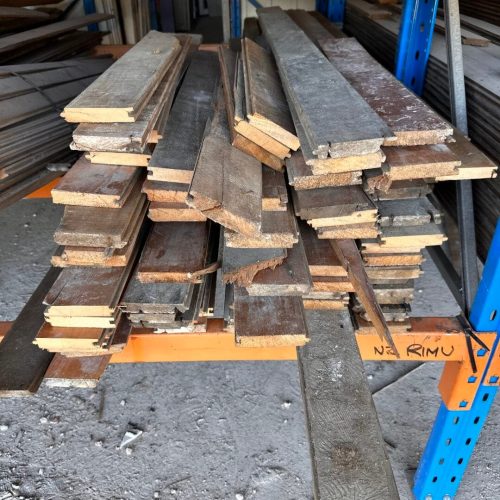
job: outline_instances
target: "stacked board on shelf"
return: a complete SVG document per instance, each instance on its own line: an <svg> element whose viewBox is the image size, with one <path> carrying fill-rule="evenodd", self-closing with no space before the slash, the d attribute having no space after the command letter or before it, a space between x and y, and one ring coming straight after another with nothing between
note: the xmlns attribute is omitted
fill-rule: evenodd
<svg viewBox="0 0 500 500"><path fill-rule="evenodd" d="M353 38L336 37L312 16L302 11L292 11L290 18L277 8L258 10L260 24L275 55L292 116L301 141L301 150L287 160L287 171L296 215L315 229L318 238L332 240L357 239L366 273L387 321L408 323L414 281L421 273L422 251L426 246L441 245L445 240L440 212L426 196L437 181L493 176L497 167L492 163L426 104L407 89L386 70ZM330 135L328 154L318 155L319 143L312 143L313 133L326 130L322 114L326 108L310 96L337 95L338 99L324 100L332 109L328 122L331 129L342 128L342 134ZM318 277L316 287L324 292L338 286L339 276ZM354 296L353 312L364 320L369 320L364 305ZM300 38L303 60L297 57L287 41ZM305 71L313 57L321 71ZM305 99L297 97L305 86L309 91ZM301 79L307 79L307 85L298 85ZM332 66L337 73L329 78ZM370 11L377 12L377 7L370 6Z"/></svg>
<svg viewBox="0 0 500 500"><path fill-rule="evenodd" d="M148 232L147 213L149 202L142 190L146 172L142 159L149 147L155 129L168 115L175 90L189 53L192 38L151 32L65 107L63 115L69 123L79 123L73 135L73 149L86 151L53 191L53 201L65 205L64 214L54 239L60 246L52 260L54 266L63 267L61 274L45 298L46 321L35 342L41 347L69 356L106 355L123 349L131 326L127 315L119 305L132 275L137 259ZM127 87L122 86L126 74Z"/></svg>
<svg viewBox="0 0 500 500"><path fill-rule="evenodd" d="M299 12L303 30L279 8L259 10L262 30L273 52L244 39L241 52L222 46L217 53L193 49L191 38L151 33L64 110L64 117L79 124L73 136L73 148L86 152L53 193L54 201L67 206L55 240L62 246L52 261L64 270L47 297L47 323L37 339L38 344L69 356L114 352L124 346L123 324L137 332L206 333L212 323L233 334L238 347L302 346L309 340L304 309L344 309L349 305L358 325L407 329L414 282L420 274L424 247L444 243L440 210L428 197L435 183L448 179L491 176L496 167L447 123L394 79L351 38L336 38L315 17ZM131 75L142 74L125 89L116 83L124 72ZM238 89L244 89L244 109L235 105ZM266 63L257 68L251 58L257 52ZM101 98L100 85L113 89L108 99ZM154 64L140 56L140 50L152 51ZM261 90L271 88L264 103ZM47 340L53 332L58 333L57 340ZM276 142L283 147L279 157Z"/></svg>
<svg viewBox="0 0 500 500"><path fill-rule="evenodd" d="M484 46L463 45L462 50L467 102L468 132L471 139L497 164L500 159L500 118L499 111L500 89L498 76L494 68L498 67L500 56L500 47L497 42ZM400 15L396 11L384 19L371 19L359 6L367 3L360 0L354 2L347 0L344 28L347 33L353 36L379 61L389 70L393 70L400 22ZM473 182L475 212L476 216L476 236L479 256L484 260L491 242L497 218L500 214L500 206L497 200L500 190L495 174L489 178L485 175L471 179L485 179ZM423 98L444 117L450 118L448 74L445 35L436 32L433 36L433 42L426 73ZM454 183L444 183L436 188L436 194L449 213L455 216L456 210ZM493 41L497 40L491 26L485 30L478 31L474 26L478 21L465 16L466 26ZM476 11L462 13L481 18L480 6ZM369 5L377 10L381 7Z"/></svg>

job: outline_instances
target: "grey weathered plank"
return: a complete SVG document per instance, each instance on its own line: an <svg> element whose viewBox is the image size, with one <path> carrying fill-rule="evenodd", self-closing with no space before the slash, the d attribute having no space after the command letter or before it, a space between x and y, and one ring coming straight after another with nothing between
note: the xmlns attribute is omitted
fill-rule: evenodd
<svg viewBox="0 0 500 500"><path fill-rule="evenodd" d="M266 8L258 10L260 24L273 51L289 105L293 106L302 125L313 153L320 157L342 157L376 152L386 137L390 137L392 133L381 119L357 93L288 15L279 8Z"/></svg>
<svg viewBox="0 0 500 500"><path fill-rule="evenodd" d="M0 343L0 397L33 394L37 390L45 372L53 358L53 354L40 349L32 343L44 321L43 310L44 312L43 298L58 277L60 270L56 268L51 268L33 294L3 339Z"/></svg>
<svg viewBox="0 0 500 500"><path fill-rule="evenodd" d="M105 72L90 86L66 106L62 115L69 122L89 122L93 123L108 122L131 122L135 121L160 83L163 76L181 49L179 41L174 35L150 31L142 40L126 53Z"/></svg>
<svg viewBox="0 0 500 500"><path fill-rule="evenodd" d="M308 338L302 301L301 297L257 297L249 296L243 288L235 287L234 313L235 317L235 331L236 341L243 347L271 347L289 345L300 346L305 344Z"/></svg>
<svg viewBox="0 0 500 500"><path fill-rule="evenodd" d="M303 242L300 237L298 243L287 251L287 256L283 263L272 269L266 269L258 272L253 279L251 284L246 287L248 294L254 296L301 296L309 292L313 286Z"/></svg>
<svg viewBox="0 0 500 500"><path fill-rule="evenodd" d="M155 180L190 183L200 149L207 121L211 116L219 78L219 70L217 56L209 52L200 51L194 54L171 110L165 129L162 133L163 137L158 143L149 163L150 179Z"/></svg>
<svg viewBox="0 0 500 500"><path fill-rule="evenodd" d="M0 43L0 53L18 49L33 42L55 37L59 35L79 28L91 24L109 19L114 16L110 14L93 14L83 17L70 19L25 31L7 36L2 37Z"/></svg>
<svg viewBox="0 0 500 500"><path fill-rule="evenodd" d="M256 237L260 234L262 221L262 164L254 158L231 146L229 139L229 132L223 98L220 90L216 110L210 128L209 134L205 138L196 165L187 200L188 205L199 210L208 218L230 229L248 236Z"/></svg>
<svg viewBox="0 0 500 500"><path fill-rule="evenodd" d="M182 312L186 311L189 307L193 293L194 284L190 283L142 283L135 273L129 282L120 303L120 308L129 313L166 313L178 310Z"/></svg>
<svg viewBox="0 0 500 500"><path fill-rule="evenodd" d="M375 408L365 375L348 312L328 311L306 311L305 315L311 341L304 347L298 349L298 362L305 406L313 469L314 498L318 500L343 500L348 499L399 500L397 490Z"/></svg>

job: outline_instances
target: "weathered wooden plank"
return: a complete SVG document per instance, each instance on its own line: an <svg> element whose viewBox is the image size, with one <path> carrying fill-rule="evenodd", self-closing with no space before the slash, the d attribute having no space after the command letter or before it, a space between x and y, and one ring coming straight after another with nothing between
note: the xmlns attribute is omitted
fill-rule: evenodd
<svg viewBox="0 0 500 500"><path fill-rule="evenodd" d="M313 153L320 157L343 157L377 152L385 137L392 137L391 132L380 118L352 88L344 78L329 62L305 34L281 9L272 7L258 10L259 21L262 29L273 51L289 105L293 106L302 125Z"/></svg>
<svg viewBox="0 0 500 500"><path fill-rule="evenodd" d="M136 120L153 94L181 48L178 40L174 35L150 31L146 36L120 58L91 85L65 107L62 115L68 122L88 122L92 123L111 122L132 122Z"/></svg>
<svg viewBox="0 0 500 500"><path fill-rule="evenodd" d="M146 233L146 226L148 225L143 223L147 209L145 204L137 220L136 226L124 248L94 247L65 246L58 249L51 259L51 264L56 267L82 266L101 267L121 267L127 265L134 252L137 244L142 241Z"/></svg>
<svg viewBox="0 0 500 500"><path fill-rule="evenodd" d="M296 219L293 213L290 204L287 211L262 211L262 229L260 234L256 237L248 237L242 234L228 230L224 232L227 246L234 248L291 248L298 240L298 229Z"/></svg>
<svg viewBox="0 0 500 500"><path fill-rule="evenodd" d="M416 95L408 89L367 52L357 40L353 38L334 39L330 36L319 41L321 48L327 57L343 75L352 86L380 117L384 120L391 129L395 137L384 140L385 146L409 146L442 143L454 132L451 125L442 118Z"/></svg>
<svg viewBox="0 0 500 500"><path fill-rule="evenodd" d="M311 341L305 347L298 349L298 363L305 406L313 469L314 498L324 500L344 500L348 498L365 498L395 500L399 498L377 415L355 339L348 312L326 311L306 311L305 315Z"/></svg>
<svg viewBox="0 0 500 500"><path fill-rule="evenodd" d="M258 272L254 277L251 284L245 287L250 296L301 296L309 292L312 287L312 281L304 246L301 238L299 238L299 242L287 251L287 256L283 263L272 269L266 269Z"/></svg>
<svg viewBox="0 0 500 500"><path fill-rule="evenodd" d="M32 343L44 320L43 315L44 308L42 300L58 277L60 270L55 268L51 268L39 285L3 339L0 343L0 397L26 395L31 395L37 391L44 374L54 355L40 349Z"/></svg>
<svg viewBox="0 0 500 500"><path fill-rule="evenodd" d="M398 248L411 247L438 246L442 245L448 238L443 233L441 228L434 223L409 227L383 227L380 239L383 246L387 247L396 247Z"/></svg>
<svg viewBox="0 0 500 500"><path fill-rule="evenodd" d="M484 179L495 178L497 175L498 166L491 160L480 150L470 142L470 140L458 131L454 130L454 136L455 142L447 144L450 151L462 162L458 167L458 173L454 175L442 176L437 176L435 181L461 180L468 179Z"/></svg>
<svg viewBox="0 0 500 500"><path fill-rule="evenodd" d="M208 249L208 239L209 231L208 224L204 222L166 222L153 224L142 252L138 265L138 279L142 282L201 282L202 274L207 267Z"/></svg>
<svg viewBox="0 0 500 500"><path fill-rule="evenodd" d="M271 54L250 39L242 39L242 57L246 87L249 91L245 93L246 101L246 115L250 124L293 150L297 150L301 146L295 132L293 123L283 91L276 67Z"/></svg>
<svg viewBox="0 0 500 500"><path fill-rule="evenodd" d="M263 165L262 174L262 211L287 211L288 194L284 175L280 172L275 171Z"/></svg>
<svg viewBox="0 0 500 500"><path fill-rule="evenodd" d="M207 217L200 211L189 206L184 202L151 202L148 213L148 217L155 222L202 222L207 220Z"/></svg>
<svg viewBox="0 0 500 500"><path fill-rule="evenodd" d="M189 308L191 301L195 284L189 283L142 283L137 276L136 271L127 285L126 289L120 302L120 308L127 313L154 313L165 314L177 311L184 312Z"/></svg>
<svg viewBox="0 0 500 500"><path fill-rule="evenodd" d="M53 202L62 204L111 208L121 208L139 180L141 171L133 167L92 164L82 156L64 176L59 183L51 192Z"/></svg>
<svg viewBox="0 0 500 500"><path fill-rule="evenodd" d="M242 287L235 287L234 309L235 313L235 332L236 342L242 347L265 347L289 345L303 346L307 341L308 337L301 297L250 297Z"/></svg>
<svg viewBox="0 0 500 500"><path fill-rule="evenodd" d="M379 223L381 227L396 226L411 226L427 224L432 221L436 223L441 223L442 214L430 201L426 196L422 198L403 200L392 200L380 201L376 203L379 214Z"/></svg>
<svg viewBox="0 0 500 500"><path fill-rule="evenodd" d="M347 217L354 214L354 219L357 213L366 212L369 217L371 213L375 219L376 215L376 207L360 186L343 186L341 187L331 187L298 191L292 190L294 202L294 206L296 214L303 219L319 219L343 217ZM351 223L356 223L355 219Z"/></svg>
<svg viewBox="0 0 500 500"><path fill-rule="evenodd" d="M369 224L364 223L360 224L319 227L317 230L319 239L351 239L374 238L378 237L379 231L377 226L374 222Z"/></svg>
<svg viewBox="0 0 500 500"><path fill-rule="evenodd" d="M381 310L380 306L377 301L371 284L367 276L361 256L354 240L352 239L339 239L330 241L332 247L341 263L348 273L348 277L352 284L359 300L365 309L375 327L380 338L386 341L398 358L399 355Z"/></svg>
<svg viewBox="0 0 500 500"><path fill-rule="evenodd" d="M54 239L58 244L72 246L109 247L116 248L122 248L126 246L142 213L146 200L145 196L140 192L141 186L138 182L124 204L120 209L108 208L75 206L67 205L59 227L55 232Z"/></svg>
<svg viewBox="0 0 500 500"><path fill-rule="evenodd" d="M256 238L261 232L262 218L262 168L261 163L230 145L229 138L229 131L221 92L220 91L216 109L209 133L205 138L196 165L187 200L188 205L198 209L208 218L236 232Z"/></svg>
<svg viewBox="0 0 500 500"><path fill-rule="evenodd" d="M69 358L60 354L56 354L45 374L44 381L44 386L51 387L94 388L103 374L109 363L111 356L90 356Z"/></svg>
<svg viewBox="0 0 500 500"><path fill-rule="evenodd" d="M124 267L102 268L80 267L72 267L63 269L58 278L43 300L44 304L48 306L45 313L46 319L54 326L67 326L54 324L51 319L56 316L69 317L85 316L98 317L116 317L116 309L132 267L130 263ZM84 323L76 326L91 326Z"/></svg>
<svg viewBox="0 0 500 500"><path fill-rule="evenodd" d="M150 201L164 203L185 203L189 187L189 184L147 180L143 183L142 192L145 193Z"/></svg>
<svg viewBox="0 0 500 500"><path fill-rule="evenodd" d="M435 178L450 175L457 175L460 164L460 159L454 155L448 146L444 144L436 144L432 145L408 147L388 147L384 148L388 170L387 175L392 181L397 180Z"/></svg>
<svg viewBox="0 0 500 500"><path fill-rule="evenodd" d="M234 128L235 132L245 137L265 150L281 159L287 158L290 154L290 149L286 146L258 128L248 122L248 114L246 106L248 105L246 95L247 82L244 76L243 62L240 57L237 62L236 80L234 87L234 99L235 103L234 120Z"/></svg>
<svg viewBox="0 0 500 500"><path fill-rule="evenodd" d="M314 175L310 166L306 164L303 155L299 152L292 154L291 158L286 160L286 167L288 175L289 184L296 190L317 189L317 188L337 186L361 184L362 182L361 176L363 171L357 170L338 173L330 173Z"/></svg>
<svg viewBox="0 0 500 500"><path fill-rule="evenodd" d="M110 152L106 151L90 151L84 156L93 164L99 164L120 165L142 167L147 167L151 158L151 152L147 147L143 153ZM72 144L69 146L74 149Z"/></svg>
<svg viewBox="0 0 500 500"><path fill-rule="evenodd" d="M318 238L315 231L305 222L299 222L301 237L303 241L310 274L315 277L318 276L329 277L347 277L347 272L344 268L327 240L323 240Z"/></svg>
<svg viewBox="0 0 500 500"><path fill-rule="evenodd" d="M218 51L226 112L230 131L232 145L244 152L254 157L262 163L278 171L283 170L283 160L273 155L234 130L235 101L234 96L234 89L236 66L236 53L232 50L224 46L219 46Z"/></svg>
<svg viewBox="0 0 500 500"><path fill-rule="evenodd" d="M146 144L151 141L154 128L159 121L160 117L169 113L177 85L187 65L186 59L189 52L197 43L194 35L175 34L182 46L182 48L171 67L135 122L123 123L81 123L72 134L75 147L79 150L86 151L98 150L103 151L143 153Z"/></svg>
<svg viewBox="0 0 500 500"><path fill-rule="evenodd" d="M190 183L201 146L207 122L213 112L213 101L215 97L219 79L219 71L216 54L204 51L200 51L193 54L192 59L174 102L164 131L160 131L164 137L159 141L150 160L148 168L150 179L174 182Z"/></svg>
<svg viewBox="0 0 500 500"><path fill-rule="evenodd" d="M223 252L222 271L224 283L235 283L244 286L250 285L257 272L266 269L273 269L284 261L288 252L284 249L278 248L255 248L237 249L231 248L225 245Z"/></svg>

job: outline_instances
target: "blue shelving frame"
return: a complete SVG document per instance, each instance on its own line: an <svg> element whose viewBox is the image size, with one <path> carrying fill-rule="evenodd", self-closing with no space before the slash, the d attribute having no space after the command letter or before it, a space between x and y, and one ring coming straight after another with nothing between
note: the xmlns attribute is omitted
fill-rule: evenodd
<svg viewBox="0 0 500 500"><path fill-rule="evenodd" d="M500 222L499 220L489 252L483 274L470 315L470 322L476 331L496 331L497 335L489 360L483 373L480 385L470 409L463 411L451 411L442 403L415 476L414 487L414 494L417 500L439 500L455 496L498 390L498 374L489 370L498 356L497 350L499 341L498 330L500 319Z"/></svg>

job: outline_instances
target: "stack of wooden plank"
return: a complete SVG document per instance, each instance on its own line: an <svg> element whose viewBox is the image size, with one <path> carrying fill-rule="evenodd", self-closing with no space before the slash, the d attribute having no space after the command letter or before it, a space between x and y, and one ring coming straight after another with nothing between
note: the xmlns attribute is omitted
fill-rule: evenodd
<svg viewBox="0 0 500 500"><path fill-rule="evenodd" d="M302 295L309 292L312 285L304 249L293 213L288 204L288 197L283 174L262 165L260 161L232 146L229 125L222 91L220 89L213 118L204 139L188 194L187 203L202 212L209 219L223 226L223 240L220 245L221 272L217 274L221 282L234 285L234 327L236 340L240 346L303 345L307 339Z"/></svg>
<svg viewBox="0 0 500 500"><path fill-rule="evenodd" d="M0 66L0 103L2 110L0 121L0 157L2 162L0 170L0 207L5 207L61 174L50 165L74 161L75 154L69 150L68 145L73 128L58 115L61 108L82 91L110 66L111 60L107 58L101 59L76 59L58 62Z"/></svg>
<svg viewBox="0 0 500 500"><path fill-rule="evenodd" d="M500 47L496 42L483 47L466 45L462 47L467 99L468 125L469 134L473 142L483 149L497 164L500 160L500 117L499 113L500 89L498 76L494 69L498 66L500 58ZM344 29L359 40L373 56L389 69L393 70L400 22L400 16L394 12L388 19L372 19L348 0L346 8ZM445 38L442 34L435 33L427 70L423 98L444 116L450 118L447 60ZM478 249L479 255L485 260L500 210L500 206L497 201L500 191L498 180L485 180L473 183ZM455 195L452 184L445 184L438 187L437 192L442 201L450 201L445 205L452 214L456 213ZM483 36L495 40L495 35L489 35L491 28L487 31L480 31ZM481 16L480 10L468 13L476 18ZM475 29L468 18L468 29Z"/></svg>
<svg viewBox="0 0 500 500"><path fill-rule="evenodd" d="M80 143L79 150L89 146L87 158L83 155L53 191L53 202L65 204L65 211L60 225L55 234L55 241L62 246L53 258L52 264L64 268L45 299L47 307L45 317L51 328L44 326L37 341L40 346L69 355L79 355L85 352L81 340L86 338L93 348L84 343L88 352L106 354L112 349L123 348L124 331L130 331L129 320L119 307L121 298L133 269L147 228L145 223L148 203L142 189L145 173L139 160L147 147L150 134L163 112L168 113L180 72L177 62L180 55L185 58L187 51L175 36L152 32L114 64L89 87L64 108L63 116L71 123L80 123L72 138ZM164 89L169 81L168 91Z"/></svg>
<svg viewBox="0 0 500 500"><path fill-rule="evenodd" d="M3 36L0 42L0 52L3 63L30 63L61 60L87 53L95 46L101 42L103 34L97 31L82 31L78 29L91 24L105 21L113 18L113 14L95 14L54 22L59 16L37 16L33 19L33 13L38 12L30 10L32 19L28 19L30 26L26 25L26 18L15 21L11 18L7 18L7 26L12 31L16 31L25 27L32 27L24 31L17 32ZM43 25L33 28L33 22ZM17 9L18 13L26 11L24 9ZM19 26L22 21L25 26Z"/></svg>
<svg viewBox="0 0 500 500"><path fill-rule="evenodd" d="M219 48L219 56L227 117L230 130L231 144L274 170L282 171L285 158L290 157L290 150L296 151L300 144L296 134L274 61L271 54L250 39L242 39L242 52L236 52L224 46Z"/></svg>
<svg viewBox="0 0 500 500"><path fill-rule="evenodd" d="M295 213L315 229L320 239L358 239L367 273L388 321L407 321L413 289L413 280L419 276L423 247L442 244L446 239L440 226L441 213L426 197L436 181L493 176L496 167L482 155L474 166L471 157L480 154L464 137L456 133L456 142L447 144L453 133L453 128L399 82L367 53L354 38L337 38L306 12L292 12L291 18L277 8L258 10L259 21L276 58L296 129L301 140L301 151L287 160L287 172L293 195ZM313 145L312 139L329 128L341 131L324 138L322 155L319 141ZM362 305L355 301L354 310L364 320L368 319ZM321 279L323 290L328 286L339 286L337 276L333 285L331 280ZM332 108L327 121L323 116L325 102ZM300 96L305 86L308 94Z"/></svg>
<svg viewBox="0 0 500 500"><path fill-rule="evenodd" d="M214 248L217 238L208 222L159 222L153 223L138 263L136 271L121 302L121 308L127 315L133 326L137 327L152 328L159 332L173 333L206 331L206 323L203 319L202 311L205 307L205 289L211 285L207 275L216 269L210 261L213 257Z"/></svg>
<svg viewBox="0 0 500 500"><path fill-rule="evenodd" d="M199 51L194 53L176 97L161 137L152 154L148 166L148 177L143 189L151 202L149 216L155 222L167 221L205 221L206 217L199 211L191 208L186 203L186 197L206 129L213 110L213 104L219 80L219 74L216 54L205 51Z"/></svg>

